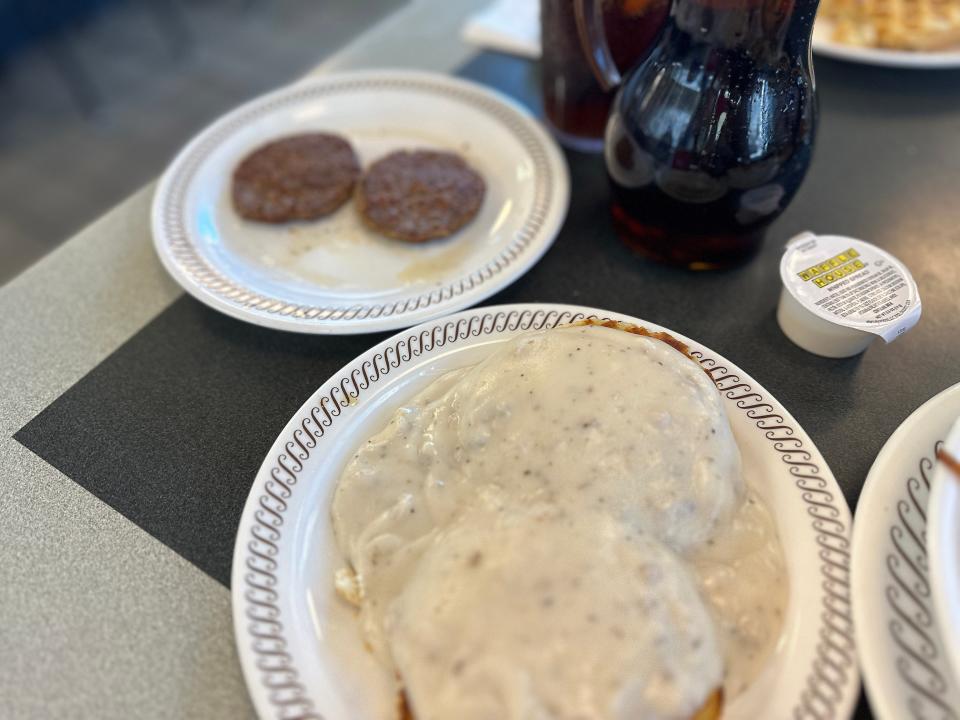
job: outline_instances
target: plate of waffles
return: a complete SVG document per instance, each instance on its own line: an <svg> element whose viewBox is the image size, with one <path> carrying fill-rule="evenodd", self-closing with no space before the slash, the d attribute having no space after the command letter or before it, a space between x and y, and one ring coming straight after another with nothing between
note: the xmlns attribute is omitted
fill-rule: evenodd
<svg viewBox="0 0 960 720"><path fill-rule="evenodd" d="M874 65L907 68L960 68L960 0L822 0L813 34L813 50L822 56Z"/></svg>
<svg viewBox="0 0 960 720"><path fill-rule="evenodd" d="M954 550L935 540L950 533L950 528L937 516L939 503L936 494L937 459L960 412L960 383L938 394L914 411L886 441L869 472L858 504L851 558L851 579L858 651L866 693L875 716L880 720L936 718L944 720L960 719L960 686L950 666L951 652L955 652L956 633L944 632L944 615L939 613L938 588L957 573L938 575L941 552Z"/></svg>

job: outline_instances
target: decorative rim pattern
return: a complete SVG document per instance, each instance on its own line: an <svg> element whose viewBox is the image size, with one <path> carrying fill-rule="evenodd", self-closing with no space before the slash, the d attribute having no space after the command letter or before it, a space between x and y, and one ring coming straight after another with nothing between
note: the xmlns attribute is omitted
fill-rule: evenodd
<svg viewBox="0 0 960 720"><path fill-rule="evenodd" d="M530 119L519 110L483 90L473 88L463 81L433 79L426 74L378 77L362 75L320 80L268 95L241 108L208 129L169 170L166 193L158 198L163 204L159 211L163 237L177 266L196 286L244 311L273 316L291 316L299 319L329 322L355 321L404 315L459 297L481 286L500 274L520 257L544 227L554 196L554 174L543 139L530 129ZM533 202L522 227L502 250L485 265L443 286L391 303L358 303L348 306L332 305L324 306L300 304L256 292L226 276L207 262L189 237L186 218L186 195L193 178L212 153L237 130L268 113L308 100L345 92L402 89L451 97L488 115L507 128L522 145L534 164L534 193Z"/></svg>
<svg viewBox="0 0 960 720"><path fill-rule="evenodd" d="M958 720L958 714L948 703L949 682L935 665L946 660L941 651L932 602L926 544L927 515L926 511L931 485L929 474L934 469L936 454L943 442L938 440L930 453L918 461L917 474L908 477L896 502L896 519L889 529L889 536L893 549L886 556L887 582L885 588L885 598L891 612L888 628L890 636L901 652L896 658L895 663L899 676L910 690L907 706L916 720L933 717L949 720Z"/></svg>
<svg viewBox="0 0 960 720"><path fill-rule="evenodd" d="M244 581L245 616L249 621L246 639L257 656L260 681L278 717L283 720L323 720L302 685L292 659L280 614L277 563L285 512L306 462L341 412L394 369L415 358L458 341L495 333L547 329L586 318L604 320L611 318L563 310L506 310L473 315L391 338L391 343L348 373L343 370L327 394L311 407L308 416L290 433L282 451L273 457L269 480L265 481L246 546ZM846 688L856 671L850 588L850 530L844 521L845 513L803 441L765 396L698 349L690 352L701 363L721 393L746 415L773 445L801 493L819 546L821 589L821 626L815 660L807 673L804 691L792 712L793 718L839 719Z"/></svg>
<svg viewBox="0 0 960 720"><path fill-rule="evenodd" d="M843 690L856 666L850 587L850 530L843 521L844 515L821 472L812 455L785 420L761 394L700 351L692 351L692 355L700 361L721 393L730 400L761 430L785 463L806 505L819 547L823 622L817 647L817 660L805 679L806 688L793 713L794 718L811 718L818 720L837 717L837 706L843 698Z"/></svg>

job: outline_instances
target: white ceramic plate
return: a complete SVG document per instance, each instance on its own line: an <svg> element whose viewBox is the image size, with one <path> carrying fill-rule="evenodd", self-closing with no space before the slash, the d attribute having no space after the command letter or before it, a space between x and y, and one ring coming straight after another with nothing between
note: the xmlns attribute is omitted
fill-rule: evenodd
<svg viewBox="0 0 960 720"><path fill-rule="evenodd" d="M525 109L497 92L473 83L437 74L384 70L332 74L286 87L251 101L213 123L183 149L162 177L153 200L152 227L156 250L165 267L186 290L213 308L243 320L278 329L312 333L362 333L405 327L467 307L497 292L528 270L549 248L565 217L570 192L566 163L555 142ZM459 152L484 176L488 189L478 217L451 238L415 245L385 238L364 227L352 202L320 221L274 226L244 221L231 209L230 192L232 170L245 155L266 142L292 134L320 130L336 132L350 138L364 165L398 148L437 148Z"/></svg>
<svg viewBox="0 0 960 720"><path fill-rule="evenodd" d="M941 638L953 675L955 686L960 687L960 473L950 468L940 459L935 467L928 511L929 523L927 543L933 600L938 625L941 629ZM954 460L960 459L960 410L952 427L941 448Z"/></svg>
<svg viewBox="0 0 960 720"><path fill-rule="evenodd" d="M866 64L891 67L925 69L960 67L960 48L938 51L911 51L864 47L836 42L832 38L832 27L830 21L824 18L818 18L815 23L812 40L812 48L817 54L837 59Z"/></svg>
<svg viewBox="0 0 960 720"><path fill-rule="evenodd" d="M382 427L393 410L443 372L480 361L502 341L527 330L551 327L587 316L617 319L659 330L663 328L639 319L584 307L536 304L478 308L402 332L368 351L333 376L297 412L272 447L253 484L238 531L232 571L232 599L239 656L254 704L261 717L304 717L346 720L392 717L395 700L388 677L364 649L354 612L334 596L333 573L342 563L332 531L328 507L337 478L356 447ZM749 477L761 478L781 534L790 576L789 604L782 641L762 676L725 711L724 718L815 718L826 720L849 717L860 686L852 635L848 580L850 512L827 465L805 432L777 401L743 371L710 350L675 334L688 345L721 390Z"/></svg>
<svg viewBox="0 0 960 720"><path fill-rule="evenodd" d="M910 415L887 441L870 470L857 509L852 561L853 607L857 625L857 646L870 705L879 720L928 719L956 720L960 715L960 694L951 677L943 651L932 604L925 539L927 531L927 506L936 450L960 412L960 384L935 396Z"/></svg>

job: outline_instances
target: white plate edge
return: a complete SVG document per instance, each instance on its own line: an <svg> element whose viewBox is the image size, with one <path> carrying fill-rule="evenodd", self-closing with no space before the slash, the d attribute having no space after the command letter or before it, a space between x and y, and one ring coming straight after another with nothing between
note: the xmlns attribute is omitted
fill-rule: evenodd
<svg viewBox="0 0 960 720"><path fill-rule="evenodd" d="M832 59L881 67L921 70L926 69L947 69L960 67L960 50L930 52L898 50L858 46L845 44L826 39L815 32L811 42L813 52Z"/></svg>
<svg viewBox="0 0 960 720"><path fill-rule="evenodd" d="M958 626L958 617L951 609L960 606L957 590L960 580L956 577L960 570L960 549L953 544L958 532L952 523L960 516L960 485L951 472L939 461L934 470L928 507L927 542L932 601L937 622L939 628ZM952 671L955 683L960 686L960 646L946 642L941 636L948 671ZM954 423L943 443L954 458L960 456L960 417ZM947 584L948 573L954 576L953 582Z"/></svg>
<svg viewBox="0 0 960 720"><path fill-rule="evenodd" d="M864 688L871 709L880 720L901 720L900 709L895 703L894 692L883 684L881 663L884 655L876 646L881 642L873 640L878 636L862 632L862 618L871 614L866 592L857 591L861 583L868 584L870 579L857 569L863 565L857 559L861 552L867 552L867 541L872 528L864 519L870 515L880 513L884 497L880 492L871 490L875 484L880 487L883 467L897 454L898 446L914 431L914 427L925 414L942 402L951 402L945 396L960 393L960 382L943 390L924 402L907 416L885 442L869 470L860 494L855 516L860 520L854 523L850 571L851 604L855 622L856 649ZM923 456L918 454L917 461Z"/></svg>

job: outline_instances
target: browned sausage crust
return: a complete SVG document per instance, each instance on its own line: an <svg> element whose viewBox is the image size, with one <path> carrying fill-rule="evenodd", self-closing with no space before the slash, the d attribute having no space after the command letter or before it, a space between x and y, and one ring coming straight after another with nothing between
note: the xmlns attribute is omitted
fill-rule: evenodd
<svg viewBox="0 0 960 720"><path fill-rule="evenodd" d="M358 206L361 216L368 225L384 235L409 242L422 242L451 235L471 221L479 211L485 192L484 179L460 157L453 153L423 150L394 152L379 160L370 167L360 184Z"/></svg>
<svg viewBox="0 0 960 720"><path fill-rule="evenodd" d="M268 223L281 223L296 220L312 220L328 215L343 205L351 196L361 172L360 163L350 143L340 136L326 133L312 133L283 138L262 146L243 159L233 173L232 198L236 212L246 219Z"/></svg>

